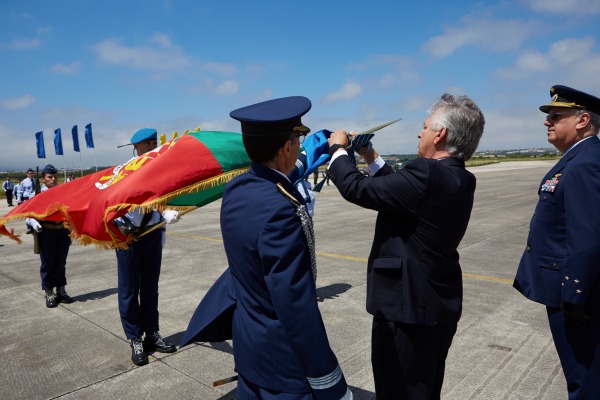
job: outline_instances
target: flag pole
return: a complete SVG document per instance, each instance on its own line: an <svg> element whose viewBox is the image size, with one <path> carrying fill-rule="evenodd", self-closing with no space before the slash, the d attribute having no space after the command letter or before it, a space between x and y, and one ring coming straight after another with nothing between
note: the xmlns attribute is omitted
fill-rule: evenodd
<svg viewBox="0 0 600 400"><path fill-rule="evenodd" d="M82 161L81 152L82 151L77 152L79 153L80 163L80 167L81 177L83 177Z"/></svg>
<svg viewBox="0 0 600 400"><path fill-rule="evenodd" d="M63 165L64 181L62 182L66 182L66 163L64 153L63 151Z"/></svg>
<svg viewBox="0 0 600 400"><path fill-rule="evenodd" d="M167 224L167 222L163 220L163 221L151 226L151 227L138 236L138 238L143 236ZM198 207L195 206L193 207L179 212L178 217L179 218L188 213L197 209Z"/></svg>
<svg viewBox="0 0 600 400"><path fill-rule="evenodd" d="M96 154L95 147L94 148L95 167L95 170L97 173L98 169Z"/></svg>

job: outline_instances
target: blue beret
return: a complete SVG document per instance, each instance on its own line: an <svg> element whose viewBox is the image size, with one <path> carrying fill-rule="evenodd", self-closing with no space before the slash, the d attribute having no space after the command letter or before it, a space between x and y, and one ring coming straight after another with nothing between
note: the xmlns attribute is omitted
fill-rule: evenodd
<svg viewBox="0 0 600 400"><path fill-rule="evenodd" d="M34 172L33 169L29 168L27 171L27 173L32 172L33 173Z"/></svg>
<svg viewBox="0 0 600 400"><path fill-rule="evenodd" d="M42 169L42 174L57 174L58 171L57 170L53 165L49 164Z"/></svg>
<svg viewBox="0 0 600 400"><path fill-rule="evenodd" d="M600 99L594 96L566 86L560 85L553 85L550 90L551 101L550 104L540 106L539 108L541 112L548 113L550 108L554 107L578 109L590 111L600 115Z"/></svg>
<svg viewBox="0 0 600 400"><path fill-rule="evenodd" d="M303 133L308 133L310 129L303 125L300 118L309 111L311 107L311 103L308 98L300 96L291 96L267 101L255 104L234 110L230 113L230 117L240 121L242 134L250 136L271 136L280 134L296 132Z"/></svg>
<svg viewBox="0 0 600 400"><path fill-rule="evenodd" d="M130 144L135 144L148 140L157 140L157 130L152 128L143 128L139 130L131 137L130 142L132 143Z"/></svg>

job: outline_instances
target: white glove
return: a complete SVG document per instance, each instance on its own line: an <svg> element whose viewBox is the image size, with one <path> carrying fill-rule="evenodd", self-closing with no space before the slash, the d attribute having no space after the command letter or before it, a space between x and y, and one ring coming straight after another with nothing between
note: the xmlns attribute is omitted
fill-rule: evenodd
<svg viewBox="0 0 600 400"><path fill-rule="evenodd" d="M40 232L42 229L42 227L37 220L33 219L30 219L28 222L32 229L33 229L37 232Z"/></svg>
<svg viewBox="0 0 600 400"><path fill-rule="evenodd" d="M165 210L162 214L163 218L166 222L168 224L175 223L179 221L179 212L174 210Z"/></svg>

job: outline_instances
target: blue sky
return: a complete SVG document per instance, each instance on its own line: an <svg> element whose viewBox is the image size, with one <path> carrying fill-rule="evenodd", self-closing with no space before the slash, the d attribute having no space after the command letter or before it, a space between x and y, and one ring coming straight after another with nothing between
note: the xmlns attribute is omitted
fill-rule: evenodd
<svg viewBox="0 0 600 400"><path fill-rule="evenodd" d="M554 83L567 85L600 96L600 51L598 29L600 0L420 1L300 1L272 0L240 1L65 0L57 2L4 0L0 4L0 144L0 170L23 169L52 163L60 169L119 164L131 157L131 146L118 149L138 128L153 127L168 135L190 129L239 131L239 124L228 116L231 110L267 99L295 95L308 96L314 107L302 120L314 131L321 129L362 130L402 116L402 121L377 133L373 145L383 153L416 153L417 136L429 106L444 92L471 96L485 113L486 126L479 150L549 147L539 106L549 100L549 89ZM43 129L47 159L37 159L34 133ZM85 149L83 132L85 124L92 122L96 149ZM65 157L54 155L53 131L61 127ZM71 126L78 124L82 154L73 152Z"/></svg>

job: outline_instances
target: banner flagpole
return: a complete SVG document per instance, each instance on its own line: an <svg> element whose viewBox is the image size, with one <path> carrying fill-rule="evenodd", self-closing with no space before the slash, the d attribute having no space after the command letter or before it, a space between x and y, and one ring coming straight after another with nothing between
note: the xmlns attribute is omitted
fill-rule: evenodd
<svg viewBox="0 0 600 400"><path fill-rule="evenodd" d="M81 152L80 150L79 154L80 162L80 167L81 177L83 177L82 161Z"/></svg>
<svg viewBox="0 0 600 400"><path fill-rule="evenodd" d="M63 154L63 165L64 181L62 182L66 182L66 163L64 153Z"/></svg>

